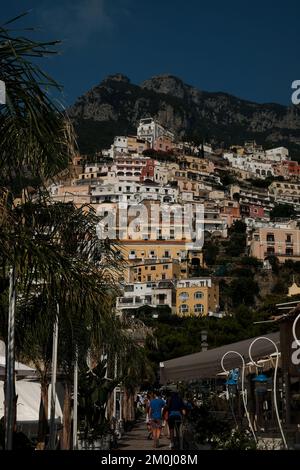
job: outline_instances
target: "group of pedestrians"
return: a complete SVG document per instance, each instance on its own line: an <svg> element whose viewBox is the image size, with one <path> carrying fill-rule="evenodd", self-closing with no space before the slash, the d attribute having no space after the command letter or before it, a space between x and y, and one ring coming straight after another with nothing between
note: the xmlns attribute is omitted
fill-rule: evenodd
<svg viewBox="0 0 300 470"><path fill-rule="evenodd" d="M167 426L169 431L170 444L170 448L174 448L175 442L174 429L176 429L179 434L183 417L186 413L186 407L178 391L174 391L166 398L162 398L159 391L156 391L152 394L148 393L144 403L146 414L146 421L148 433L148 439L153 439L153 447L158 449L162 428Z"/></svg>

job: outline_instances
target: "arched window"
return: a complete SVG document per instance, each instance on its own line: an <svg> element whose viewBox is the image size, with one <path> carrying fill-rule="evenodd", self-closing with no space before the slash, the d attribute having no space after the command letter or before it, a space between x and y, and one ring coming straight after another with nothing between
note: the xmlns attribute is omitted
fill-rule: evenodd
<svg viewBox="0 0 300 470"><path fill-rule="evenodd" d="M194 308L194 312L197 313L201 313L201 315L204 311L204 307L203 304L195 304Z"/></svg>
<svg viewBox="0 0 300 470"><path fill-rule="evenodd" d="M195 292L194 297L195 299L199 299L203 298L203 294L204 296L203 292L200 291L196 291L198 292Z"/></svg>
<svg viewBox="0 0 300 470"><path fill-rule="evenodd" d="M179 309L180 313L181 313L185 314L189 312L189 308L187 304L182 304Z"/></svg>
<svg viewBox="0 0 300 470"><path fill-rule="evenodd" d="M189 294L186 292L181 292L179 295L180 300L183 301L187 300L189 298Z"/></svg>

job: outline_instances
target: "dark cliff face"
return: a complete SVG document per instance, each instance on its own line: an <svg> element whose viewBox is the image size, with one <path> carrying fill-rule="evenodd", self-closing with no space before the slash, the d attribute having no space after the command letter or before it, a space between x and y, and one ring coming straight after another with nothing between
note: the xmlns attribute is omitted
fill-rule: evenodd
<svg viewBox="0 0 300 470"><path fill-rule="evenodd" d="M246 139L254 139L258 142L267 146L280 145L287 145L295 156L300 155L300 106L287 107L276 104L259 104L243 100L228 94L219 92L211 93L199 90L182 82L179 78L169 75L156 76L143 82L140 86L132 84L128 78L120 73L108 77L99 84L77 100L68 111L77 131L79 147L83 153L92 153L103 148L109 147L113 140L114 135L123 135L135 133L137 124L140 118L151 116L157 119L163 125L170 129L180 138L200 142L204 139L217 146L243 143Z"/></svg>

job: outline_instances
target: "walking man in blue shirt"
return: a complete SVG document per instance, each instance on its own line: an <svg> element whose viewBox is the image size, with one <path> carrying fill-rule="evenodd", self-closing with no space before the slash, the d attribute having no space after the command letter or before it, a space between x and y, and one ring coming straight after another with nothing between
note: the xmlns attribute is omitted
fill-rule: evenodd
<svg viewBox="0 0 300 470"><path fill-rule="evenodd" d="M162 413L164 406L165 408L166 403L160 396L159 392L155 392L154 394L154 398L150 402L150 408L149 417L151 422L153 441L154 448L158 448L159 446L159 440L161 431L162 423Z"/></svg>

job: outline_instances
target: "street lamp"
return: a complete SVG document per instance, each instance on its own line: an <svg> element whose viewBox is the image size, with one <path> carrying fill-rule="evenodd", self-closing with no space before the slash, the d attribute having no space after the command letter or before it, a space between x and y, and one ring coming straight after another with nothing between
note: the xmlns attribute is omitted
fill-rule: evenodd
<svg viewBox="0 0 300 470"><path fill-rule="evenodd" d="M274 341L267 337L259 337L255 339L254 339L250 345L249 348L249 356L251 361L255 366L259 368L260 366L253 360L251 352L253 346L257 341L264 340L269 341L274 347L276 351L276 360L274 374L273 393L274 399L274 403L275 411L280 431L282 438L283 443L285 448L288 449L288 447L282 427L278 409L277 398L276 388L277 384L277 374L278 370L279 352L278 348Z"/></svg>
<svg viewBox="0 0 300 470"><path fill-rule="evenodd" d="M56 392L57 370L57 361L58 339L58 327L59 309L59 305L57 302L57 313L55 319L53 330L52 343L52 352L51 375L51 391L50 414L50 421L49 444L49 450L55 450L56 429L55 420L56 398Z"/></svg>
<svg viewBox="0 0 300 470"><path fill-rule="evenodd" d="M6 378L5 415L6 422L5 425L5 450L12 450L13 446L13 436L15 416L15 363L15 314L16 292L16 276L15 269L11 267L9 274L9 300L8 323L8 333L6 349Z"/></svg>
<svg viewBox="0 0 300 470"><path fill-rule="evenodd" d="M230 354L234 354L238 356L242 361L242 388L241 392L242 396L243 404L245 411L246 416L248 421L249 427L253 435L255 441L257 444L257 438L251 422L251 421L247 406L247 396L245 388L245 362L244 358L239 352L235 351L232 350L225 353L222 357L221 362L221 366L224 372L228 374L229 374L229 371L225 369L224 364L224 358Z"/></svg>

